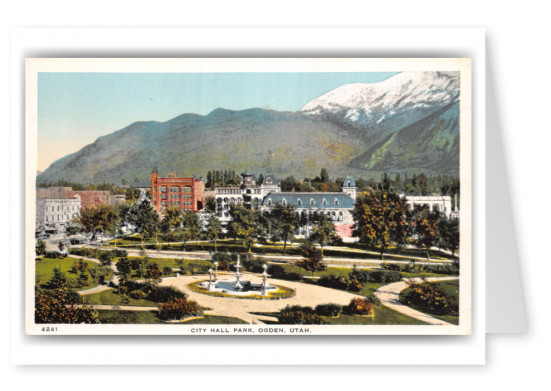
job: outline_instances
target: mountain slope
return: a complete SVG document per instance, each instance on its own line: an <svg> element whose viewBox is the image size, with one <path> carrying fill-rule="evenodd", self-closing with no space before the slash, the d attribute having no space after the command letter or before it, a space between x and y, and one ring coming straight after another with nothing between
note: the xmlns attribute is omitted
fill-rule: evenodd
<svg viewBox="0 0 551 391"><path fill-rule="evenodd" d="M300 112L280 112L255 108L239 111L217 109L206 115L184 114L166 122L136 122L123 129L102 137L78 151L59 159L37 177L38 183L52 184L60 180L85 184L109 182L119 184L123 181L148 180L152 166L157 166L162 173L177 172L181 175L204 176L209 169L249 170L255 173L268 173L281 177L292 175L299 179L316 175L325 167L333 177L350 175L375 178L382 172L401 172L458 175L459 163L459 74L451 72L402 72L380 83L344 85L307 103Z"/></svg>
<svg viewBox="0 0 551 391"><path fill-rule="evenodd" d="M350 157L359 155L367 146L361 138L352 135L337 125L298 113L252 109L240 111L218 109L205 116L185 114L164 123L152 122L138 122L104 137L74 153L56 161L38 177L39 183L53 183L60 179L82 183L93 183L131 181L135 179L147 179L152 166L156 165L164 172L175 171L182 175L205 175L208 169L233 169L237 171L248 169L257 172L271 173L278 176L294 175L298 178L316 175L323 166L335 174L344 175L348 173L347 165Z"/></svg>

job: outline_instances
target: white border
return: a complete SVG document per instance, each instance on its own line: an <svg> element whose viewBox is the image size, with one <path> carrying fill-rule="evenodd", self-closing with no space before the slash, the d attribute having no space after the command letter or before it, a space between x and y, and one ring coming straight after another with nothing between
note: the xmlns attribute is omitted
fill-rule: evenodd
<svg viewBox="0 0 551 391"><path fill-rule="evenodd" d="M367 339L355 339L352 344L340 343L338 348L346 350L352 346L357 347L368 341L375 354L364 355L347 353L329 357L338 358L339 363L359 364L364 363L380 364L397 363L437 364L452 363L482 363L484 355L484 307L483 226L484 175L483 166L484 136L483 131L484 103L484 35L482 30L441 30L437 33L433 30L391 30L387 29L375 30L341 29L331 31L326 42L333 41L336 36L351 38L338 43L347 42L348 51L353 46L357 54L362 52L363 44L354 39L360 31L362 38L372 38L361 42L376 42L373 46L376 50L383 45L387 51L399 54L401 49L411 51L412 47L417 47L420 52L426 56L427 50L433 50L433 56L449 55L450 50L455 50L457 56L474 58L475 92L475 115L473 119L474 143L473 158L477 169L473 178L474 185L475 225L474 258L475 292L473 297L476 301L473 330L473 334L466 342L463 337L452 337L442 341L439 337L436 346L433 340L412 338L402 339L398 345L384 337L374 341ZM313 45L310 38L311 30L289 30L267 29L255 30L254 35L247 29L225 30L223 35L218 35L219 30L203 30L191 32L187 30L147 30L147 38L142 30L71 30L71 34L58 30L19 30L12 42L12 75L21 75L21 58L32 55L33 48L47 49L55 41L55 46L49 48L57 52L64 49L81 51L99 44L107 50L118 46L131 48L137 36L144 37L140 42L146 46L157 39L167 47L171 41L173 50L183 43L181 38L192 32L195 41L184 42L192 50L197 50L197 44L206 47L213 52L231 43L237 51L250 50L260 43L265 47L270 37L277 37L285 42L284 48L291 51L302 48L302 55L308 55L307 48L313 54L324 41L317 30L316 40ZM318 348L333 344L335 339L329 340L325 336L323 340L310 341L316 344L309 347L308 355L298 349L297 354L280 356L273 354L262 363L319 363L319 356L311 354ZM222 358L200 361L201 351L179 356L167 361L163 358L148 355L146 362L153 363L189 363L199 364L229 362ZM420 343L426 353L439 346L452 345L454 353L442 358L442 352L417 355L409 357L398 352L407 351ZM50 362L76 363L61 353L65 345L56 338L57 344L46 343L50 346L49 358ZM13 139L12 151L18 152L17 144L20 139L17 135L21 128L20 113L14 104L11 121ZM131 362L144 362L144 358L115 355L103 359L98 363ZM12 188L12 204L19 204L17 192L21 190L17 185L17 172L12 170L13 179ZM233 349L251 348L250 343L241 343L234 347L237 341L225 341L219 345L231 345ZM21 281L21 268L15 263L12 268L12 281ZM312 345L307 338L301 338L299 343L295 337L291 346ZM12 316L12 337L17 337L17 316ZM29 337L17 340L18 347L29 348ZM30 356L12 350L12 357L19 358L19 362L25 362L22 358ZM339 48L327 48L324 52L339 55ZM21 227L14 221L20 218L16 212L12 217L12 227ZM282 55L282 46L272 45L271 49ZM186 342L186 350L197 346L196 341L190 342ZM258 364L252 353L250 360L241 363ZM12 98L17 97L17 86L12 85ZM236 40L246 32L248 40L244 41ZM216 34L217 41L211 41L212 34ZM277 345L290 345L280 340ZM11 308L17 310L17 300ZM258 339L254 338L255 346L259 345ZM14 246L12 250L17 253L19 249ZM35 360L39 360L41 356L33 356ZM326 364L328 355L323 355ZM158 45L148 47L157 49ZM205 341L198 346L204 347ZM93 362L93 354L89 357ZM154 49L150 55L155 55ZM12 257L12 261L18 257Z"/></svg>

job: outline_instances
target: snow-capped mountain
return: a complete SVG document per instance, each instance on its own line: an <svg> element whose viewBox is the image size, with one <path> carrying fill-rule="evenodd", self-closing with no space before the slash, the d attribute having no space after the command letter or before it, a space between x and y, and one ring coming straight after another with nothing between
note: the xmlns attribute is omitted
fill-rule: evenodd
<svg viewBox="0 0 551 391"><path fill-rule="evenodd" d="M378 83L359 83L343 85L321 96L306 104L300 111L306 114L311 115L320 115L333 122L342 125L351 125L355 128L365 131L365 136L372 136L374 131L379 134L398 130L424 118L458 99L459 95L459 72L402 72Z"/></svg>

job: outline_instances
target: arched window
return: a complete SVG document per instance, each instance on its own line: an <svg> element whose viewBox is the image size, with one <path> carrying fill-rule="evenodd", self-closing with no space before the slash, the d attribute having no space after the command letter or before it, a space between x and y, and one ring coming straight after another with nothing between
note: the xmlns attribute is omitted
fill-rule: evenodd
<svg viewBox="0 0 551 391"><path fill-rule="evenodd" d="M347 187L350 187L351 186L351 182L349 180L347 183Z"/></svg>
<svg viewBox="0 0 551 391"><path fill-rule="evenodd" d="M310 200L310 204L311 206L315 205L315 203L314 199L311 198Z"/></svg>
<svg viewBox="0 0 551 391"><path fill-rule="evenodd" d="M327 205L327 201L328 200L324 199L323 198L322 205L326 206Z"/></svg>
<svg viewBox="0 0 551 391"><path fill-rule="evenodd" d="M297 204L298 206L302 206L302 202L299 198L297 201Z"/></svg>
<svg viewBox="0 0 551 391"><path fill-rule="evenodd" d="M161 186L160 189L161 192L166 193L167 191L167 190L166 186Z"/></svg>
<svg viewBox="0 0 551 391"><path fill-rule="evenodd" d="M272 201L270 198L267 202L268 207L269 206L272 206Z"/></svg>
<svg viewBox="0 0 551 391"><path fill-rule="evenodd" d="M338 221L343 221L343 214L341 210L338 215Z"/></svg>
<svg viewBox="0 0 551 391"><path fill-rule="evenodd" d="M339 202L337 198L335 198L334 201L334 205L338 206L339 204Z"/></svg>
<svg viewBox="0 0 551 391"><path fill-rule="evenodd" d="M287 203L285 199L282 200L282 205L286 205Z"/></svg>

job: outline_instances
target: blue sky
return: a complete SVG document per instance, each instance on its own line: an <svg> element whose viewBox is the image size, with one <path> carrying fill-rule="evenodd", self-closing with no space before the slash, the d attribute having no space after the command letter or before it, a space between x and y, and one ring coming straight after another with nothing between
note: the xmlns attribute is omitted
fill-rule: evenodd
<svg viewBox="0 0 551 391"><path fill-rule="evenodd" d="M38 169L42 171L59 158L76 151L100 137L120 129L136 121L166 121L184 113L194 113L205 115L217 108L239 110L257 107L281 111L295 111L301 109L308 102L342 85L352 83L373 83L387 79L397 72L367 72L363 73L184 73L180 74L166 73L40 73L38 79Z"/></svg>

